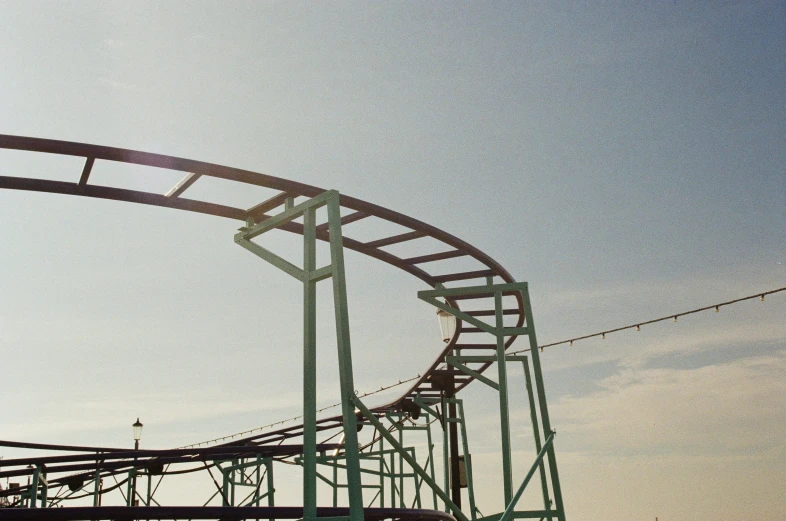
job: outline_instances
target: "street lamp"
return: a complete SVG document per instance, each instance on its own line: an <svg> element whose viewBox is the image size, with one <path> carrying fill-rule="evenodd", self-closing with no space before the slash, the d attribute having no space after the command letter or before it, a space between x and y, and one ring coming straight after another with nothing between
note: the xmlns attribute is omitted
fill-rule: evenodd
<svg viewBox="0 0 786 521"><path fill-rule="evenodd" d="M141 437L143 425L137 417L136 423L132 424L133 432L133 436L135 443L135 450L138 450L139 446L139 441Z"/></svg>
<svg viewBox="0 0 786 521"><path fill-rule="evenodd" d="M455 316L441 309L436 309L443 341L447 344L455 333L457 320Z"/></svg>
<svg viewBox="0 0 786 521"><path fill-rule="evenodd" d="M133 470L132 490L129 496L129 506L137 506L138 502L136 498L137 492L137 480L136 457L134 457L135 463ZM143 425L137 417L136 423L132 424L133 432L133 436L135 443L135 452L139 447L139 441L141 437Z"/></svg>

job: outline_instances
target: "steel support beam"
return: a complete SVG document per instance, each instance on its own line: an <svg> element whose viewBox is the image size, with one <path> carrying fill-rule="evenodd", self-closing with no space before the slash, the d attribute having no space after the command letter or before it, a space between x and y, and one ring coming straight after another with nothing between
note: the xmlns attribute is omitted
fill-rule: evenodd
<svg viewBox="0 0 786 521"><path fill-rule="evenodd" d="M343 249L339 194L335 191L327 191L295 206L290 199L285 200L285 210L281 213L267 218L260 223L250 222L235 235L235 242L303 283L303 305L304 349L303 390L304 396L303 423L303 466L304 518L311 519L317 517L316 468L316 284L321 280L332 278L342 412L347 472L347 489L351 521L363 521L363 508L360 460L358 451L357 422L352 401L354 392L349 319ZM302 269L250 240L272 229L286 225L303 215L304 257ZM316 264L316 210L325 205L327 209L330 253L330 265L318 268Z"/></svg>

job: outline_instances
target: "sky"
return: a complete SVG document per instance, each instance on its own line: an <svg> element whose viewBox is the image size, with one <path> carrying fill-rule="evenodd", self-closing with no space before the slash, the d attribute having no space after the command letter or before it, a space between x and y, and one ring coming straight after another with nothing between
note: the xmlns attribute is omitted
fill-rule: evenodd
<svg viewBox="0 0 786 521"><path fill-rule="evenodd" d="M1 2L0 25L0 132L142 150L243 168L328 188L402 212L452 233L496 258L517 280L529 282L540 344L557 341L786 286L786 3L729 1L421 3L302 2ZM4 403L0 439L127 447L135 418L144 422L143 447L180 447L300 414L300 291L296 283L231 242L238 224L224 219L125 203L0 190L0 338ZM705 313L543 351L542 358L566 511L575 520L781 519L786 502L786 292ZM387 265L348 252L348 286L356 385L362 393L421 373L442 348L433 309L415 297L424 285ZM486 411L489 393L468 391L469 439L482 483L494 483L496 419ZM0 150L0 175L78 181L81 160ZM178 173L103 163L96 167L90 182L165 192L181 178ZM330 405L338 395L328 300L321 293L319 401ZM250 207L266 194L202 178L187 195ZM522 479L531 458L526 408L514 409L516 480ZM485 485L478 503L484 512L502 511L498 487ZM270 239L282 251L297 251L297 240L283 235ZM361 220L351 229L377 239L385 230L363 229Z"/></svg>

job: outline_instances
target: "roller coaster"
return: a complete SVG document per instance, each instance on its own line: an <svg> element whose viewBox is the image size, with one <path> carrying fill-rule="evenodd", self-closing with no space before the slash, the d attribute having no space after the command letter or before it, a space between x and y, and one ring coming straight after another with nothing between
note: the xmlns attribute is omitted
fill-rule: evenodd
<svg viewBox="0 0 786 521"><path fill-rule="evenodd" d="M565 520L565 515L550 421L528 288L485 253L449 233L398 212L330 190L246 170L158 154L86 144L0 134L0 149L84 158L84 167L73 174L74 182L0 175L0 188L113 200L201 213L238 221L241 225L233 241L303 284L303 416L300 424L244 436L222 444L163 450L142 450L0 441L0 446L46 452L51 455L0 460L0 476L10 485L0 491L0 520L272 519L505 521L524 518ZM433 306L443 324L445 341L432 364L395 401L369 408L355 392L343 249L357 251L411 274L427 286L417 297ZM492 388L497 397L503 503L497 513L482 515L478 506L462 395L472 383ZM319 282L332 281L342 414L317 418L316 291ZM165 194L92 184L89 176L102 162L117 162L182 172L185 177ZM521 483L513 480L509 367L522 367L528 393L523 400L532 428L532 459ZM202 177L267 188L275 194L251 208L239 208L183 196ZM199 505L161 505L155 496L160 484L190 473L205 473L215 486L213 495ZM294 464L302 469L302 506L277 506L274 468ZM279 229L303 236L302 264L296 265L264 246L264 233ZM403 232L367 241L352 238L352 224L362 220L392 223ZM397 255L389 247L427 238L436 251L412 257ZM519 509L518 505L527 485L539 481L540 509ZM317 240L329 244L329 263L317 265ZM519 337L530 349L513 355L507 351ZM450 269L449 259L464 259L473 269ZM103 498L119 492L124 502L119 505L104 505Z"/></svg>

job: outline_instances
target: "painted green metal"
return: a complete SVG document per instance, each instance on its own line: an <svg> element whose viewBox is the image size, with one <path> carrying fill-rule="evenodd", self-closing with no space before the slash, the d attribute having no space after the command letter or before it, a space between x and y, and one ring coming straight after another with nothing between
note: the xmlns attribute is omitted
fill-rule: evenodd
<svg viewBox="0 0 786 521"><path fill-rule="evenodd" d="M443 398L441 410L442 426L442 430L443 466L444 488L445 491L450 490L450 467L449 460L450 462L448 436L448 426L445 403ZM445 500L444 507L445 511L449 513L451 512L451 504Z"/></svg>
<svg viewBox="0 0 786 521"><path fill-rule="evenodd" d="M499 394L503 489L506 506L511 504L513 491L509 407L507 363L517 361L524 362L533 430L536 442L536 452L540 453L540 428L545 432L552 432L549 419L532 312L526 283L515 283L493 284L493 278L488 278L486 285L450 288L439 285L435 289L418 292L418 298L454 315L458 319L496 337L495 356L463 356L458 349L455 356L446 356L445 361L448 365L498 390ZM555 505L552 511L543 458L539 458L536 466L540 471L546 517L556 516L561 521L565 519L554 448L550 443L546 455ZM494 298L494 325L488 324L440 299L469 295ZM533 371L538 404L536 408L526 356L505 355L506 337L511 335L520 335L528 337L533 363ZM520 294L525 317L526 327L506 327L504 323L503 296ZM497 383L469 367L464 363L482 363L487 364L497 362L498 378ZM512 517L528 517L533 511L511 513ZM476 509L470 507L474 519ZM445 422L453 422L454 418L447 418Z"/></svg>
<svg viewBox="0 0 786 521"><path fill-rule="evenodd" d="M535 334L535 328L528 288L526 284L520 291L522 295L527 325L530 330L529 338L530 348L533 364L533 370L537 392L542 426L544 433L552 432L546 399L544 382L543 381L538 346ZM556 456L553 446L550 446L547 454L556 510L559 521L565 521L565 515L557 467Z"/></svg>
<svg viewBox="0 0 786 521"><path fill-rule="evenodd" d="M467 436L466 421L463 404L463 400L454 398L458 408L460 423L462 442L467 480L467 484L471 518L475 521L477 514L475 500L474 485L471 461Z"/></svg>
<svg viewBox="0 0 786 521"><path fill-rule="evenodd" d="M380 489L379 498L379 506L384 508L385 504L385 490L384 483L385 477L383 474L385 467L386 469L384 457L381 457L379 461L379 473L380 471L379 480ZM379 443L380 450L384 451L384 438L380 436L378 443ZM377 432L375 429L375 434Z"/></svg>
<svg viewBox="0 0 786 521"><path fill-rule="evenodd" d="M274 483L273 462L273 458L267 458L266 461L267 496L268 502L268 506L275 506L275 490ZM272 518L268 521L274 521Z"/></svg>
<svg viewBox="0 0 786 521"><path fill-rule="evenodd" d="M134 506L134 500L136 499L135 480L137 472L135 468L131 468L128 473L127 490L127 494L126 498L127 502L127 506Z"/></svg>
<svg viewBox="0 0 786 521"><path fill-rule="evenodd" d="M316 283L327 278L332 278L342 407L342 415L345 440L345 455L347 463L347 490L351 521L363 521L362 485L358 450L357 423L352 402L354 391L348 307L347 301L339 195L337 191L327 191L295 206L293 199L287 198L284 211L259 223L249 223L234 236L236 243L300 281L304 284L304 396L303 433L304 455L303 467L304 519L316 518L316 484L317 476L316 467ZM304 265L302 269L252 241L255 237L300 217L304 219ZM327 206L330 253L330 265L316 268L316 209Z"/></svg>
<svg viewBox="0 0 786 521"><path fill-rule="evenodd" d="M101 485L100 464L97 464L94 477L93 506L99 506L101 502L100 500L101 496L100 494L101 490Z"/></svg>
<svg viewBox="0 0 786 521"><path fill-rule="evenodd" d="M309 277L316 268L316 210L310 207L304 210L304 238L303 319L304 357L303 388L303 422L304 466L303 483L304 518L316 518L317 499L316 468L316 424L317 390L316 381L317 373L316 338L316 282Z"/></svg>
<svg viewBox="0 0 786 521"><path fill-rule="evenodd" d="M520 498L533 475L539 466L546 452L551 449L552 444L555 434L553 431L546 441L543 447L537 456L535 461L529 470L520 486L510 502L509 503L500 520L501 521L508 521L514 513L516 504Z"/></svg>
<svg viewBox="0 0 786 521"><path fill-rule="evenodd" d="M505 360L505 339L502 333L504 326L503 318L502 292L497 289L494 293L495 315L495 326L497 341L496 347L498 375L500 420L502 461L503 469L503 494L506 505L510 502L512 491L512 472L510 438L510 427L507 382L507 364Z"/></svg>
<svg viewBox="0 0 786 521"><path fill-rule="evenodd" d="M329 228L331 259L333 266L333 275L334 305L336 326L343 423L347 462L348 498L350 510L351 521L363 521L364 517L357 433L357 419L355 415L353 401L355 394L352 365L348 307L344 263L339 195L334 190L327 206Z"/></svg>
<svg viewBox="0 0 786 521"><path fill-rule="evenodd" d="M148 473L146 473L147 477L147 491L145 504L146 506L150 506L151 501L152 491L151 475Z"/></svg>
<svg viewBox="0 0 786 521"><path fill-rule="evenodd" d="M31 508L39 508L38 504L38 500L41 499L41 504L40 508L46 508L47 494L48 487L46 477L46 468L40 465L37 465L33 473L30 493L29 506ZM39 485L41 489L39 492Z"/></svg>
<svg viewBox="0 0 786 521"><path fill-rule="evenodd" d="M367 407L363 403L358 397L353 395L353 402L368 421L378 429L380 433L398 452L402 457L411 467L437 494L451 509L454 516L458 521L470 521L460 509L443 491L418 464L397 441Z"/></svg>
<svg viewBox="0 0 786 521"><path fill-rule="evenodd" d="M525 379L525 383L527 392L530 411L530 415L533 428L535 447L537 454L542 450L540 432L537 420L537 413L528 362L526 357L523 357L522 363ZM541 458L539 461L539 469L541 481L544 506L547 510L551 508L551 504L545 471L545 467Z"/></svg>
<svg viewBox="0 0 786 521"><path fill-rule="evenodd" d="M403 473L404 465L403 452L399 452L399 466L400 470L399 475L399 508L405 508L404 497L404 480ZM403 431L401 423L404 423L400 418L397 432L398 430L398 441L400 446L404 447L403 436Z"/></svg>
<svg viewBox="0 0 786 521"><path fill-rule="evenodd" d="M435 480L435 475L434 450L433 452L434 445L432 435L431 426L432 422L428 413L423 415L427 428L427 442L428 446L429 468L429 473L432 480ZM433 509L437 510L437 497L436 492L432 490L433 500Z"/></svg>
<svg viewBox="0 0 786 521"><path fill-rule="evenodd" d="M251 460L241 459L228 462L216 462L216 467L222 472L222 483L221 488L214 496L220 494L222 498L222 506L258 506L261 500L267 498L269 506L274 506L273 495L272 458L264 458L257 456ZM253 487L252 491L240 501L237 500L236 492L238 486ZM267 479L267 490L264 494L259 492L264 479ZM246 473L249 468L254 474L250 476ZM265 473L261 473L261 466L265 466Z"/></svg>
<svg viewBox="0 0 786 521"><path fill-rule="evenodd" d="M454 367L463 373L473 377L491 387L496 390L499 390L499 384L462 364L461 362L457 361L456 357L446 356L446 361L450 366Z"/></svg>

